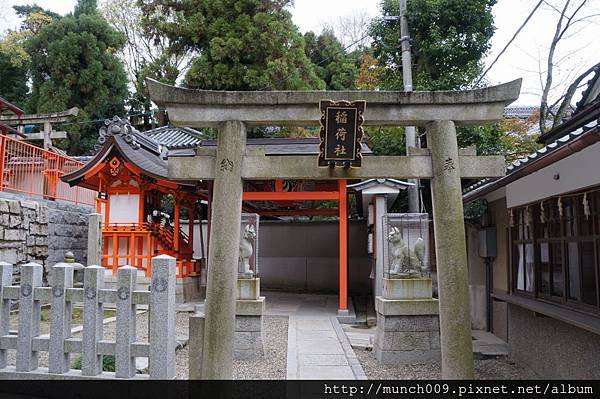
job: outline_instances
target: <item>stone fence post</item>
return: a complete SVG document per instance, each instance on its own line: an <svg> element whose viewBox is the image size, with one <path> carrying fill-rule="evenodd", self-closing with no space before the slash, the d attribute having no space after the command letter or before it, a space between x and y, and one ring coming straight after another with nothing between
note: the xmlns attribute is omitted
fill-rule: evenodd
<svg viewBox="0 0 600 399"><path fill-rule="evenodd" d="M101 223L101 219L102 215L98 213L93 213L89 215L88 228L87 262L87 265L101 265L102 246Z"/></svg>
<svg viewBox="0 0 600 399"><path fill-rule="evenodd" d="M135 357L132 350L132 344L135 340L136 336L136 306L133 300L133 293L135 289L137 273L137 269L130 266L122 266L117 271L117 289L116 308L117 312L116 317L116 347L115 360L116 378L131 378L136 374Z"/></svg>
<svg viewBox="0 0 600 399"><path fill-rule="evenodd" d="M162 379L173 379L175 375L175 345L176 341L175 332L176 304L175 288L176 282L176 259L167 255L160 255L152 259L152 276L149 306L150 311L149 318L149 373L151 378Z"/></svg>
<svg viewBox="0 0 600 399"><path fill-rule="evenodd" d="M6 262L0 262L0 336L4 336L9 334L10 322L10 299L5 299L4 296L5 287L12 285L12 277L13 265ZM5 368L7 364L7 350L3 349L0 349L0 368Z"/></svg>
<svg viewBox="0 0 600 399"><path fill-rule="evenodd" d="M103 336L103 320L104 308L103 304L100 300L100 291L104 286L104 268L97 266L89 266L84 269L84 289L83 293L84 309L82 339L82 375L87 376L95 376L102 373L102 356L98 351L97 345Z"/></svg>
<svg viewBox="0 0 600 399"><path fill-rule="evenodd" d="M42 286L42 277L43 269L42 265L33 262L21 266L21 284L19 294L19 304L20 308L17 344L16 367L16 371L31 371L38 368L38 352L33 351L33 338L39 335L40 307L40 301L34 298L34 288Z"/></svg>
<svg viewBox="0 0 600 399"><path fill-rule="evenodd" d="M71 336L71 314L72 302L67 302L66 298L67 290L73 286L73 267L66 263L59 263L54 266L52 270L52 298L51 307L52 311L50 336L49 343L49 372L59 374L67 372L70 368L70 358L69 353L65 351L65 340Z"/></svg>

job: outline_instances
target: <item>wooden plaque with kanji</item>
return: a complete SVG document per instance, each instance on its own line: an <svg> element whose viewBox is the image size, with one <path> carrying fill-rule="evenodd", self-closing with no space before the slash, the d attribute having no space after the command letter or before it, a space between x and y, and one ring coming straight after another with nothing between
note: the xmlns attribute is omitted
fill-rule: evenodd
<svg viewBox="0 0 600 399"><path fill-rule="evenodd" d="M348 166L360 167L362 158L361 149L361 142L363 134L362 124L364 120L364 113L366 105L366 101L356 101L352 102L344 101L340 101L320 100L320 106L321 116L320 121L321 127L318 165L330 167L337 166L350 167Z"/></svg>

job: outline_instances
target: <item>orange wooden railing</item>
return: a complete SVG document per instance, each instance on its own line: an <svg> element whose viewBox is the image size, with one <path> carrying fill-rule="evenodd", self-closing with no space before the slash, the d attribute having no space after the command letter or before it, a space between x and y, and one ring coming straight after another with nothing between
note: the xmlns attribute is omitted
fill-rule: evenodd
<svg viewBox="0 0 600 399"><path fill-rule="evenodd" d="M96 191L76 186L72 187L60 180L61 175L70 173L83 166L82 162L73 159L0 134L0 191L17 193L53 200L62 200L80 204L95 205Z"/></svg>
<svg viewBox="0 0 600 399"><path fill-rule="evenodd" d="M111 223L104 226L102 230L103 243L102 266L112 269L115 275L118 267L127 264L144 271L146 276L151 276L151 257L160 254L166 254L177 258L177 277L182 278L198 273L199 264L192 257L192 252L189 248L189 243L185 241L186 245L177 252L173 248L173 230L158 223ZM183 242L182 236L179 242Z"/></svg>

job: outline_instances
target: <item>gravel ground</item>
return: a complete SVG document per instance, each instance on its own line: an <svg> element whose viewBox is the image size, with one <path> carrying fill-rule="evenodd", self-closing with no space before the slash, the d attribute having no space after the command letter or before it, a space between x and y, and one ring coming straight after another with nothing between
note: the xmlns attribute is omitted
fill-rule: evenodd
<svg viewBox="0 0 600 399"><path fill-rule="evenodd" d="M264 316L265 357L259 359L251 360L234 360L234 379L286 379L288 317ZM176 374L178 379L188 379L188 349L187 344L176 352ZM187 342L189 331L189 312L178 312L176 318L176 339L180 342ZM148 312L137 314L136 323L136 341L148 342ZM115 341L116 322L104 324L103 333L103 340ZM48 367L48 352L39 352L39 367ZM16 354L14 350L8 350L8 364L14 366ZM81 338L81 333L75 333L73 337ZM73 360L77 355L73 354L70 359Z"/></svg>
<svg viewBox="0 0 600 399"><path fill-rule="evenodd" d="M250 379L256 380L275 379L286 379L288 319L287 317L265 316L263 319L265 356L263 358L251 360L234 360L234 374L233 378L237 380ZM178 379L188 379L188 346L176 352L176 374Z"/></svg>
<svg viewBox="0 0 600 399"><path fill-rule="evenodd" d="M441 375L440 367L439 363L402 366L392 366L380 365L375 358L372 351L354 350L368 378L372 380L381 379L417 380L440 379ZM482 380L491 380L495 379L504 380L537 379L539 378L534 372L517 365L509 359L501 358L493 359L475 360L475 378Z"/></svg>

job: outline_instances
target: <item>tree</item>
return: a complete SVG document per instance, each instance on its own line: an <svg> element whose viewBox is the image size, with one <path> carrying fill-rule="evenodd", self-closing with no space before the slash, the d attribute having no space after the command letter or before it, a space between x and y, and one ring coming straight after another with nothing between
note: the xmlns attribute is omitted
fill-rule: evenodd
<svg viewBox="0 0 600 399"><path fill-rule="evenodd" d="M368 53L364 53L361 58L359 73L356 81L355 85L358 89L365 90L374 90L378 88L381 76L383 72L382 68L377 61L372 55Z"/></svg>
<svg viewBox="0 0 600 399"><path fill-rule="evenodd" d="M540 80L542 83L542 92L540 104L540 117L539 124L540 130L543 134L550 129L560 124L565 116L571 104L573 96L582 85L582 81L588 76L600 68L600 62L593 65L571 81L567 89L550 104L551 93L556 87L554 72L557 61L557 50L561 42L572 32L575 25L590 22L599 15L594 11L587 11L586 6L587 0L574 1L566 0L562 5L562 7L558 7L549 2L546 2L558 15L553 37L550 44L546 61L545 79L540 76ZM570 52L569 56L575 53ZM540 75L544 75L541 71Z"/></svg>
<svg viewBox="0 0 600 399"><path fill-rule="evenodd" d="M164 83L174 84L189 68L191 50L184 48L177 49L172 46L170 39L160 32L150 30L145 23L145 17L138 0L108 0L102 3L101 12L111 26L125 38L125 44L120 53L120 57L126 67L130 80L135 90L129 101L130 113L144 113L144 125L148 128L150 124L150 118L151 102L145 84L145 78L150 77Z"/></svg>
<svg viewBox="0 0 600 399"><path fill-rule="evenodd" d="M27 40L34 36L45 26L49 24L55 19L59 18L58 15L43 9L38 6L26 6L14 6L15 13L24 20L18 30L9 30L0 40L0 95L22 108L26 108L28 88L27 84L30 59L29 53L25 47Z"/></svg>
<svg viewBox="0 0 600 399"><path fill-rule="evenodd" d="M497 0L409 0L407 4L407 12L412 48L413 74L413 85L416 90L450 90L464 88L478 76L482 68L482 58L492 45L490 41L494 31L492 9ZM373 41L374 56L385 69L381 81L381 86L386 89L399 89L403 88L401 68L400 34L399 21L386 21L382 18L375 18L370 26L370 30ZM382 15L399 15L399 0L382 0L381 5Z"/></svg>
<svg viewBox="0 0 600 399"><path fill-rule="evenodd" d="M24 67L30 61L30 57L24 43L34 36L45 26L51 23L55 19L59 19L58 15L45 10L38 6L27 6L14 6L15 11L20 18L24 18L19 30L9 30L0 41L0 52L4 54L9 60L12 65L17 68Z"/></svg>
<svg viewBox="0 0 600 399"><path fill-rule="evenodd" d="M124 38L113 29L108 24L97 11L94 0L79 0L74 13L53 21L26 42L26 47L31 57L32 90L29 107L33 112L48 112L64 110L76 106L80 108L77 123L69 125L68 131L69 141L69 153L80 154L90 150L96 138L98 127L89 121L123 112L123 103L127 95L127 78L122 64L115 54L124 44Z"/></svg>
<svg viewBox="0 0 600 399"><path fill-rule="evenodd" d="M304 34L305 48L305 52L307 56L314 65L318 76L324 81L328 90L334 90L355 89L354 83L358 75L358 70L355 57L346 53L345 49L335 35L332 29L324 29L321 34L317 36L314 32L308 32Z"/></svg>
<svg viewBox="0 0 600 399"><path fill-rule="evenodd" d="M350 51L354 51L356 50L363 51L369 48L370 43L369 30L369 26L371 19L365 10L357 10L350 14L341 16L340 16L332 23L325 24L325 29L331 30L335 32L343 47Z"/></svg>
<svg viewBox="0 0 600 399"><path fill-rule="evenodd" d="M26 101L26 96L28 91L27 82L27 68L23 65L15 66L8 55L0 50L0 95L17 106L24 108Z"/></svg>
<svg viewBox="0 0 600 399"><path fill-rule="evenodd" d="M304 50L304 40L293 23L287 7L292 4L292 0L191 0L183 2L176 2L169 0L140 0L146 17L145 26L152 32L163 34L172 41L173 48L193 48L198 54L185 78L185 84L190 87L221 90L308 89L322 89L326 85L318 77Z"/></svg>

